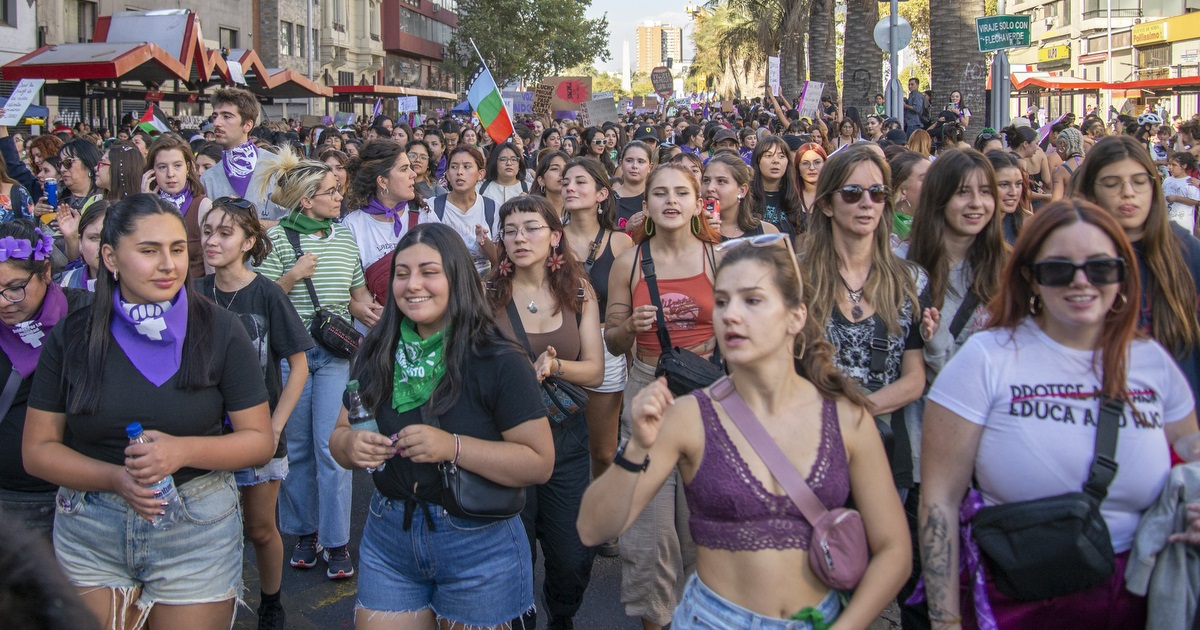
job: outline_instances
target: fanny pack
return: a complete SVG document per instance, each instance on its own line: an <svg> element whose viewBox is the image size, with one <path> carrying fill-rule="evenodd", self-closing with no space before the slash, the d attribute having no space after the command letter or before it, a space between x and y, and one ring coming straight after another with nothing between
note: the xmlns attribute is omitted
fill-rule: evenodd
<svg viewBox="0 0 1200 630"><path fill-rule="evenodd" d="M540 383L543 401L547 408L547 418L557 424L581 415L589 402L589 396L582 387L560 378L549 376ZM514 302L510 299L506 307L507 313L515 335L525 348L532 361L536 362L538 356L531 347ZM581 313L585 292L581 286L578 293L578 306L576 312L577 329L581 321Z"/></svg>
<svg viewBox="0 0 1200 630"><path fill-rule="evenodd" d="M310 333L314 340L336 357L344 359L351 359L362 343L363 337L350 322L329 310L321 308L314 285L311 278L305 278L304 282L313 305L314 313L310 328ZM299 233L293 230L285 228L286 236L294 251L298 260L304 253L300 246Z"/></svg>
<svg viewBox="0 0 1200 630"><path fill-rule="evenodd" d="M714 352L711 359L706 359L688 350L672 346L669 335L656 277L655 269L650 250L649 241L644 241L640 246L642 273L647 285L651 303L656 309L657 336L660 344L661 353L655 372L656 377L666 376L669 390L676 396L686 395L695 390L707 387L725 375L725 371L720 358L719 346Z"/></svg>
<svg viewBox="0 0 1200 630"><path fill-rule="evenodd" d="M825 507L744 401L728 377L722 377L710 389L713 399L721 403L730 418L813 528L808 550L809 564L815 575L825 584L834 590L852 590L858 585L866 571L869 559L869 549L865 528L860 514L856 510L841 507L830 510ZM832 401L824 400L824 405L836 404Z"/></svg>
<svg viewBox="0 0 1200 630"><path fill-rule="evenodd" d="M525 487L517 488L501 485L478 474L459 467L450 460L438 464L442 485L442 506L449 514L465 518L488 519L499 519L506 518L519 514L524 508L526 496ZM424 423L436 428L441 428L438 418L429 411L430 406L426 404L421 406L421 413Z"/></svg>
<svg viewBox="0 0 1200 630"><path fill-rule="evenodd" d="M1043 600L1088 589L1109 580L1114 570L1114 554L1108 529L1099 508L1118 470L1115 455L1119 430L1119 419L1124 409L1124 402L1104 397L1101 401L1093 458L1084 491L982 508L971 520L973 534L998 589L1007 596L1024 601Z"/></svg>

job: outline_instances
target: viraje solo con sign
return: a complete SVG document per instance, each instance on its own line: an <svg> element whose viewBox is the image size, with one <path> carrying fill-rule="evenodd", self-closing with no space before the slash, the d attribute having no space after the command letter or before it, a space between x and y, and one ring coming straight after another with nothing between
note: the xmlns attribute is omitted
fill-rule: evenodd
<svg viewBox="0 0 1200 630"><path fill-rule="evenodd" d="M979 52L989 52L1018 47L1026 47L1030 45L1031 31L1031 15L997 15L976 18Z"/></svg>

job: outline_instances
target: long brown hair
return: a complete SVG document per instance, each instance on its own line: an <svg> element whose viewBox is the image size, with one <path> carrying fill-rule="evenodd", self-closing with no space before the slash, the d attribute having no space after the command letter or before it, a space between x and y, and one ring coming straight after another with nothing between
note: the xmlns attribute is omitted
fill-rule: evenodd
<svg viewBox="0 0 1200 630"><path fill-rule="evenodd" d="M153 172L156 159L159 153L169 150L178 150L181 154L187 170L186 181L187 187L194 197L198 198L206 195L206 188L201 182L195 158L190 145L174 132L161 135L149 146L145 160L144 172Z"/></svg>
<svg viewBox="0 0 1200 630"><path fill-rule="evenodd" d="M1000 288L1001 274L1007 255L1007 246L1003 239L1003 212L1000 206L995 174L988 159L973 149L964 150L954 149L942 154L933 164L928 172L912 227L908 259L925 269L929 277L929 289L932 306L941 309L949 282L950 267L943 243L946 226L945 208L967 178L976 173L983 173L994 204L993 214L987 226L973 239L966 256L972 276L970 289L986 304Z"/></svg>
<svg viewBox="0 0 1200 630"><path fill-rule="evenodd" d="M824 212L830 207L832 197L851 175L857 166L864 163L873 164L881 173L883 182L890 182L890 170L884 159L868 148L849 146L836 153L825 163L816 186L816 210L811 213L808 231L805 236L804 258L813 291L809 313L823 329L837 303L837 293L843 286L840 277L842 261L833 244L833 219ZM890 235L893 222L893 210L890 198L885 200L883 214L872 236L872 269L864 286L864 294L886 325L890 334L895 335L901 331L900 313L906 299L912 302L916 319L921 318L916 283L917 272L914 265L896 256L891 250Z"/></svg>
<svg viewBox="0 0 1200 630"><path fill-rule="evenodd" d="M667 172L673 172L683 175L699 201L700 197L700 186L691 170L679 163L669 163L655 166L646 178L646 190L647 198L655 180ZM702 219L698 221L700 231L694 233L697 238L703 242L711 244L721 243L721 235L706 221ZM647 226L653 231L653 223L647 211L646 219L642 228L634 231L631 235L635 243L638 244L653 237L654 232L647 234Z"/></svg>
<svg viewBox="0 0 1200 630"><path fill-rule="evenodd" d="M723 166L729 170L737 186L750 186L752 179L752 174L750 169L738 155L729 153L719 153L711 158L705 168L705 174L715 164ZM758 229L761 225L761 221L752 210L752 202L749 194L740 198L736 209L737 215L737 225L740 230L747 232ZM732 210L723 208L722 212Z"/></svg>
<svg viewBox="0 0 1200 630"><path fill-rule="evenodd" d="M600 161L591 157L578 157L568 160L562 171L564 178L569 170L577 167L583 169L594 182L596 190L608 190L608 195L599 205L598 220L601 228L607 231L616 231L616 203L611 184L607 171ZM566 154L560 151L555 151L544 159Z"/></svg>
<svg viewBox="0 0 1200 630"><path fill-rule="evenodd" d="M1112 240L1118 255L1127 262L1123 290L1127 300L1126 307L1107 313L1095 355L1102 362L1103 394L1115 398L1126 398L1127 355L1130 344L1137 333L1138 308L1136 299L1140 292L1140 281L1134 251L1123 229L1109 213L1090 202L1069 197L1043 206L1019 236L1003 273L1002 288L987 305L992 317L986 328L1013 330L1030 316L1030 304L1033 297L1031 267L1046 240L1057 230L1081 222L1096 226Z"/></svg>
<svg viewBox="0 0 1200 630"><path fill-rule="evenodd" d="M141 193L141 178L145 171L145 160L140 151L136 146L128 142L116 141L107 150L109 166L109 183L103 197L110 202L119 201L130 195Z"/></svg>
<svg viewBox="0 0 1200 630"><path fill-rule="evenodd" d="M510 216L517 213L537 214L549 226L551 233L561 235L558 248L551 248L550 255L560 254L564 259L564 264L556 271L547 271L546 275L555 303L554 314L559 313L564 307L572 313L580 311L579 292L586 281L581 265L569 247L562 244L563 225L551 203L545 197L534 195L522 195L509 200L500 207L498 220L502 232L504 221ZM504 309L512 297L512 273L502 273L500 264L493 268L488 278L488 299L495 312ZM509 264L505 241L502 237L499 242L499 259Z"/></svg>
<svg viewBox="0 0 1200 630"><path fill-rule="evenodd" d="M1148 301L1153 315L1149 334L1179 357L1200 343L1200 323L1196 322L1197 291L1182 252L1188 247L1183 237L1173 233L1157 170L1147 149L1130 136L1120 135L1103 138L1095 143L1071 180L1071 194L1095 203L1098 173L1106 166L1127 159L1140 163L1150 177L1152 189L1151 205L1144 227L1142 242L1147 270L1147 283L1141 294Z"/></svg>

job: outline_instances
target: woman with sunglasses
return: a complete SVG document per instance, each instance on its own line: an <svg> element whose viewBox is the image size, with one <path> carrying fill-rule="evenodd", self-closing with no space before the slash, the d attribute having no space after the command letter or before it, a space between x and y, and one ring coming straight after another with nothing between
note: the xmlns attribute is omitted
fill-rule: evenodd
<svg viewBox="0 0 1200 630"><path fill-rule="evenodd" d="M482 196L493 200L498 207L510 199L529 193L529 187L526 181L526 167L521 149L512 142L507 142L493 148L487 159L484 177L477 187L477 192Z"/></svg>
<svg viewBox="0 0 1200 630"><path fill-rule="evenodd" d="M599 307L578 259L563 241L563 227L557 213L542 196L525 196L506 202L500 209L500 262L488 278L489 301L499 328L522 344L533 360L538 381L552 377L584 388L601 385L604 373L603 342L599 328ZM540 541L546 571L544 600L551 628L569 626L583 600L596 550L583 546L576 531L567 525L578 518L580 501L591 477L586 420L582 411L572 416L555 409L550 414L554 448L554 468L548 482L527 488L525 507L521 514L536 566L536 550ZM536 627L536 614L530 610L521 617L526 627Z"/></svg>
<svg viewBox="0 0 1200 630"><path fill-rule="evenodd" d="M993 130L986 129L978 134L974 142L974 148L985 155L994 151L1004 151L1005 149L1003 138Z"/></svg>
<svg viewBox="0 0 1200 630"><path fill-rule="evenodd" d="M446 187L436 182L432 177L430 166L431 153L427 144L421 140L414 140L408 144L406 149L410 165L416 178L415 193L423 199L430 199L449 192Z"/></svg>
<svg viewBox="0 0 1200 630"><path fill-rule="evenodd" d="M96 186L96 177L101 157L100 150L93 144L85 140L75 140L63 145L59 151L58 195L58 207L52 207L45 202L45 195L34 205L34 215L44 222L48 221L43 215L55 213L65 205L71 212L81 214L93 203L103 198L103 191ZM78 252L67 250L67 259L73 260L78 256Z"/></svg>
<svg viewBox="0 0 1200 630"><path fill-rule="evenodd" d="M766 135L759 142L751 158L753 177L749 189L750 206L755 216L777 228L781 232L794 238L800 229L803 203L800 189L792 163L792 154L784 140L778 136Z"/></svg>
<svg viewBox="0 0 1200 630"><path fill-rule="evenodd" d="M1014 244L1022 229L1025 221L1032 216L1030 188L1027 184L1028 179L1018 160L1013 154L1002 151L989 151L986 155L996 174L999 199L999 208L1003 216L1002 220L1004 239L1010 246Z"/></svg>
<svg viewBox="0 0 1200 630"><path fill-rule="evenodd" d="M1139 279L1129 263L1136 254L1117 219L1085 200L1065 199L1041 208L1021 236L1000 280L1002 289L988 306L992 317L987 329L972 336L942 371L930 392L924 416L920 542L930 619L936 627L1021 629L1078 627L1099 628L1138 628L1146 626L1147 601L1126 590L1125 570L1133 537L1143 512L1158 500L1170 470L1170 445L1197 431L1194 401L1182 373L1159 344L1137 337ZM972 515L978 508L1039 499L1082 490L1095 454L1102 395L1122 402L1114 456L1119 469L1099 507L1116 557L1111 577L1094 586L1045 600L1020 601L998 590L989 563L979 562L979 551L960 546L960 514ZM966 558L967 580L960 580L960 558ZM1195 512L1188 513L1191 528L1197 528Z"/></svg>
<svg viewBox="0 0 1200 630"><path fill-rule="evenodd" d="M1196 398L1200 401L1200 324L1197 320L1197 295L1200 291L1200 242L1185 229L1171 222L1156 168L1147 149L1128 134L1103 138L1095 144L1072 179L1072 196L1093 202L1111 214L1121 226L1133 246L1141 282L1138 328L1169 350L1181 368Z"/></svg>
<svg viewBox="0 0 1200 630"><path fill-rule="evenodd" d="M713 247L721 237L704 218L699 186L689 169L675 163L657 166L647 178L646 220L633 235L636 246L617 257L610 274L605 338L609 352L617 356L634 353L624 396L624 408L621 418L621 437L628 440L632 430L633 397L655 381L654 372L662 351L657 320L661 317L672 345L708 358L717 348L713 326L712 280L717 259ZM658 629L670 622L678 602L679 584L694 566L694 549L685 526L687 511L676 473L671 473L655 488L647 506L635 519L589 544L608 541L627 528L621 541L622 595L626 615L639 618L646 630ZM662 312L652 302L643 262L648 255L653 263ZM616 463L625 462L618 447Z"/></svg>
<svg viewBox="0 0 1200 630"><path fill-rule="evenodd" d="M889 483L886 457L869 416L868 401L830 359L834 352L805 308L805 286L787 237L777 234L731 240L716 246L725 252L716 272L713 327L735 394L742 397L796 469L806 475L813 491L828 508L841 507L851 496L862 512L872 556L860 586L843 609L842 596L818 580L805 557L812 542L810 525L739 429L711 387L675 398L661 379L651 382L630 403L633 426L614 467L596 480L585 494L578 527L585 543L593 544L632 528L654 507L661 489L683 480L689 511L688 530L696 545L697 572L690 576L670 626L677 630L712 628L809 628L801 619L862 628L876 620L909 573L909 552L900 503Z"/></svg>
<svg viewBox="0 0 1200 630"><path fill-rule="evenodd" d="M886 162L868 148L850 147L829 158L817 187L817 208L806 236L805 267L812 284L811 314L835 348L834 364L868 393L871 412L890 427L895 439L891 457L896 486L904 491L913 485L912 452L902 415L895 413L921 396L925 387L924 345L938 327L938 310L928 308L928 274L916 264L903 260L891 251L889 239L893 222Z"/></svg>
<svg viewBox="0 0 1200 630"><path fill-rule="evenodd" d="M734 153L720 153L711 159L705 167L701 184L701 194L706 201L716 201L720 210L720 216L714 218L720 221L719 230L722 240L730 240L744 236L748 236L780 232L773 224L763 221L751 209L752 203L748 198L752 175L750 168L746 166L742 159Z"/></svg>
<svg viewBox="0 0 1200 630"><path fill-rule="evenodd" d="M819 143L811 142L801 145L796 151L796 164L798 171L800 188L801 208L799 215L800 220L797 232L802 233L807 230L816 204L816 189L820 174L829 155Z"/></svg>
<svg viewBox="0 0 1200 630"><path fill-rule="evenodd" d="M357 244L349 229L332 221L339 216L342 199L334 173L323 163L302 158L293 151L284 149L263 180L276 182L270 201L291 211L266 232L273 247L257 270L284 290L308 329L317 312L307 285L310 280L321 308L345 319L352 317L368 327L377 323L382 307L375 303L367 287ZM289 562L294 568L314 568L323 549L329 579L351 578L355 571L347 546L350 534L351 474L333 460L328 446L349 372L349 362L319 344L307 351L308 377L300 398L285 428L290 471L281 488L280 529L285 534L299 537ZM291 371L285 367L282 377L288 379ZM291 246L293 237L300 247Z"/></svg>
<svg viewBox="0 0 1200 630"><path fill-rule="evenodd" d="M206 275L201 237L201 226L212 204L200 179L200 175L190 148L180 137L174 134L164 134L154 141L149 150L142 180L143 192L154 192L174 206L183 214L188 231L189 266L188 275L194 280Z"/></svg>
<svg viewBox="0 0 1200 630"><path fill-rule="evenodd" d="M548 149L541 151L539 156L533 184L529 194L541 196L547 199L556 210L559 216L566 216L563 197L563 173L566 165L572 158L563 152Z"/></svg>
<svg viewBox="0 0 1200 630"><path fill-rule="evenodd" d="M594 157L602 163L611 175L615 174L617 168L609 154L608 141L603 130L598 127L589 127L581 133L578 157Z"/></svg>

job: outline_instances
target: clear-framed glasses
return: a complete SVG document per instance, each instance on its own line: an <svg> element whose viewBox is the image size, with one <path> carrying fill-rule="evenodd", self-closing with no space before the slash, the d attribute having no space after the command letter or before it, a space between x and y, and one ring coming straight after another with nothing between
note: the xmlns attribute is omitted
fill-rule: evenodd
<svg viewBox="0 0 1200 630"><path fill-rule="evenodd" d="M500 233L502 238L508 240L514 239L521 235L530 236L544 229L549 229L549 225L526 225L519 227L505 227Z"/></svg>
<svg viewBox="0 0 1200 630"><path fill-rule="evenodd" d="M415 152L411 152L407 154L407 156L411 162L428 162L430 158L428 155L420 153Z"/></svg>
<svg viewBox="0 0 1200 630"><path fill-rule="evenodd" d="M497 163L506 165L510 165L519 163L519 158L512 156L506 156L504 157L500 157L497 159Z"/></svg>
<svg viewBox="0 0 1200 630"><path fill-rule="evenodd" d="M1135 192L1146 192L1150 188L1152 180L1150 174L1146 173L1138 173L1127 179L1114 175L1101 178L1097 180L1098 185L1110 192L1119 192L1123 190L1128 183Z"/></svg>
<svg viewBox="0 0 1200 630"><path fill-rule="evenodd" d="M33 277L38 274L35 272L28 277L23 284L16 286L3 289L0 289L0 296L10 303L14 304L22 302L26 296L26 288L31 282Z"/></svg>
<svg viewBox="0 0 1200 630"><path fill-rule="evenodd" d="M314 197L327 195L330 196L341 195L341 191L335 186L327 190L312 194L313 199Z"/></svg>

